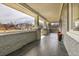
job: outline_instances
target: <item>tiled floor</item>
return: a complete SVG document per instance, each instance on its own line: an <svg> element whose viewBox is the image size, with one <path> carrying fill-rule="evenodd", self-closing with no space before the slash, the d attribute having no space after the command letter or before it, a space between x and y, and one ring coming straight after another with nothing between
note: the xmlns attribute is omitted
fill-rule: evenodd
<svg viewBox="0 0 79 59"><path fill-rule="evenodd" d="M37 41L35 41L24 46L20 49L8 55L9 56L68 56L67 52L63 44L60 44L63 42L59 42L57 38L57 34L56 33L52 33L47 36L42 36L41 40Z"/></svg>

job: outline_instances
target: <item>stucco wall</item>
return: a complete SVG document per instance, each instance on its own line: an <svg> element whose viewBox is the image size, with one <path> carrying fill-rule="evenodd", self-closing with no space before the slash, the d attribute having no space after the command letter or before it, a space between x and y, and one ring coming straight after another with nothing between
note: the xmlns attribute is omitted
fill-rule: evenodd
<svg viewBox="0 0 79 59"><path fill-rule="evenodd" d="M0 55L5 55L10 53L20 48L24 45L35 40L37 40L37 35L36 37L37 33L36 31L31 31L33 32L26 32L16 33L10 34L12 33L5 35L1 35L0 38Z"/></svg>
<svg viewBox="0 0 79 59"><path fill-rule="evenodd" d="M68 16L67 12L68 14L67 7L68 7L66 3L65 5L64 3L63 8L61 15L62 27L63 40L65 47L66 49L67 47L66 48L67 44L66 46L67 43L65 43L65 39L66 41L65 37L67 32L67 28L68 22L67 24L68 18ZM68 51L67 50L67 52L68 52Z"/></svg>
<svg viewBox="0 0 79 59"><path fill-rule="evenodd" d="M68 11L70 9L67 9L70 8L70 6L68 7L68 5L67 4L64 4L64 6L63 6L62 15L61 15L61 20L62 20L62 33L63 33L63 41L66 49L69 55L71 56L79 56L79 40L78 39L79 38L79 35L77 36L77 35L75 35L75 34L70 32L71 31L71 28L69 26L71 26L72 27L73 24L74 23L70 24L70 22L74 21L72 19L75 19L78 18L78 5L76 6L76 5L74 5L74 8L76 8L73 11L76 11L74 12L74 15L73 15L74 17L72 18L72 16L70 17L70 13L73 13ZM70 10L71 11L71 10ZM71 20L70 20L71 19Z"/></svg>
<svg viewBox="0 0 79 59"><path fill-rule="evenodd" d="M65 34L67 30L67 4L64 4L63 9L61 14L62 26L62 33Z"/></svg>

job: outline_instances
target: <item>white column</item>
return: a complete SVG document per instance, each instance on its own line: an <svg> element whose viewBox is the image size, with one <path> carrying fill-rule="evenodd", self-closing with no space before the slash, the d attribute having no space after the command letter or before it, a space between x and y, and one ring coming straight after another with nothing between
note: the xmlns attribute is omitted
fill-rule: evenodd
<svg viewBox="0 0 79 59"><path fill-rule="evenodd" d="M71 24L72 20L72 10L71 3L69 3L69 30L73 29L72 28L72 22Z"/></svg>

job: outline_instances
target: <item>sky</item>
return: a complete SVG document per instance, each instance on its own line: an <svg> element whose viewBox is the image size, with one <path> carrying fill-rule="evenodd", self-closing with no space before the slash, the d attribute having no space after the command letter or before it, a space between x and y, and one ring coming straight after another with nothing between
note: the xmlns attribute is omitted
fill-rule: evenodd
<svg viewBox="0 0 79 59"><path fill-rule="evenodd" d="M19 11L13 9L9 7L2 4L0 4L0 23L4 23L4 24L12 22L15 23L33 23L34 25L34 17L27 15Z"/></svg>

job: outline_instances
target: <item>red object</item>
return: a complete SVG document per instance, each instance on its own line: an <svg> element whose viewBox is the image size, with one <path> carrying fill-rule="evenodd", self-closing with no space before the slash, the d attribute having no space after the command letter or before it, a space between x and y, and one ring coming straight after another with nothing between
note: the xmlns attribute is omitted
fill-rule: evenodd
<svg viewBox="0 0 79 59"><path fill-rule="evenodd" d="M60 32L58 32L58 40L61 41L62 39L62 33Z"/></svg>

